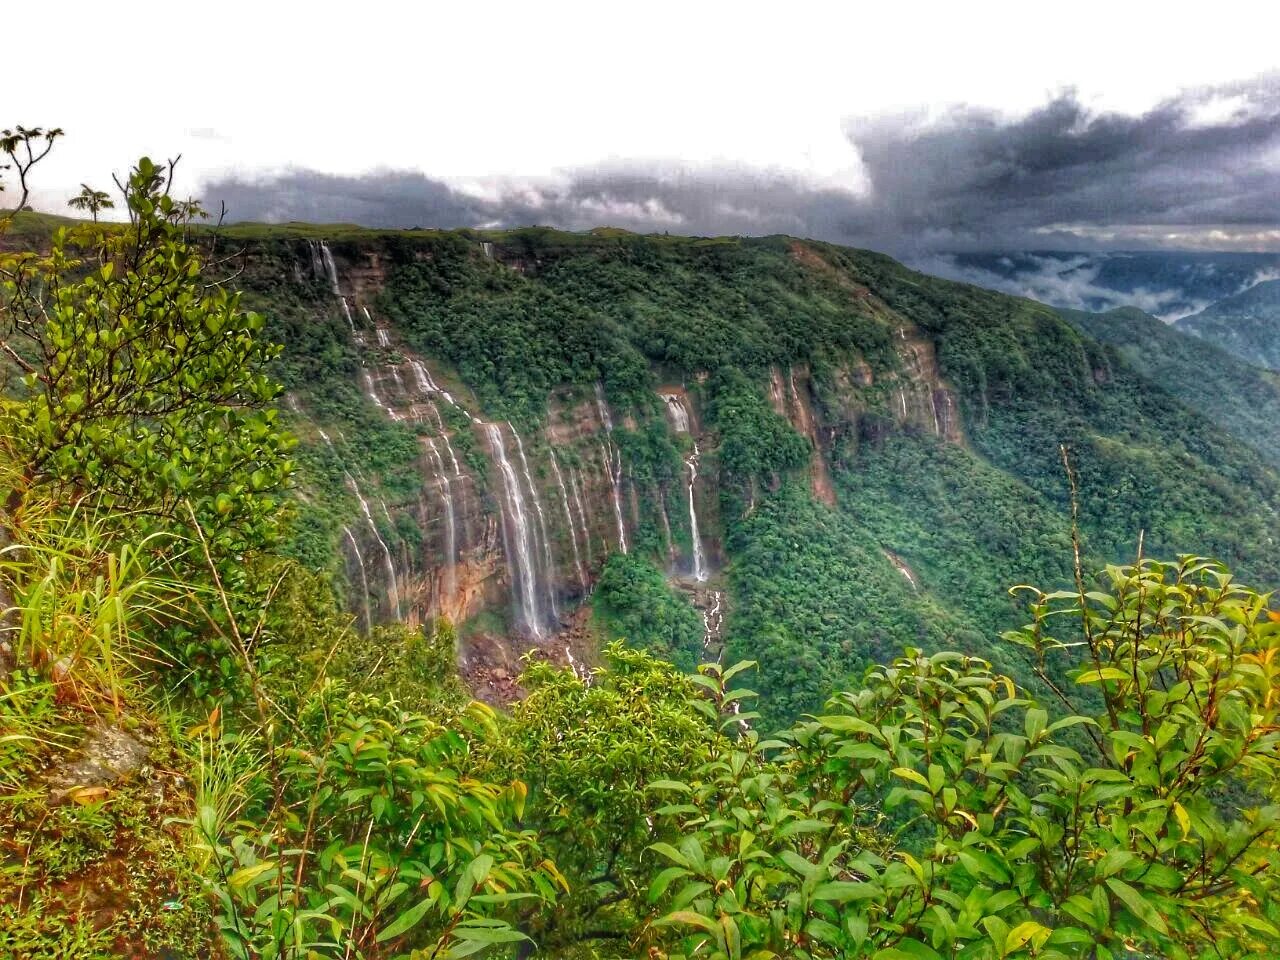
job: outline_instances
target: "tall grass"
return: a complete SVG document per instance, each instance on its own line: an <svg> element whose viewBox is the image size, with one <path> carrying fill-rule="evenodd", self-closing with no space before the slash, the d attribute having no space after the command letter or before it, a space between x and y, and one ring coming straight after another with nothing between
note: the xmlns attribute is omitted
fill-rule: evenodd
<svg viewBox="0 0 1280 960"><path fill-rule="evenodd" d="M148 639L161 626L185 619L192 588L166 574L173 556L184 548L172 534L153 534L129 543L111 535L120 528L118 514L81 503L64 513L50 508L25 517L19 539L0 550L0 586L9 600L3 622L13 661L32 668L55 686L59 702L74 704L95 713L107 707L117 716L147 669L169 665L163 651Z"/></svg>

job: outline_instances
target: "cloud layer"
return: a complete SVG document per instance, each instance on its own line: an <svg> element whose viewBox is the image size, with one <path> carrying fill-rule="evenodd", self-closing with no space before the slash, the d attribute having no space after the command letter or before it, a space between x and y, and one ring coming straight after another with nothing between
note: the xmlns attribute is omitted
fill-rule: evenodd
<svg viewBox="0 0 1280 960"><path fill-rule="evenodd" d="M233 220L349 222L386 227L516 226L538 224L577 230L606 225L636 230L696 234L792 234L881 249L914 259L934 251L1171 249L1280 250L1280 74L1245 83L1185 92L1137 116L1093 112L1067 91L1025 116L1010 118L976 107L957 107L935 116L896 116L848 122L851 162L860 161L863 175L852 187L816 186L782 174L733 169L694 172L627 164L578 170L554 181L505 184L482 197L421 173L386 171L351 178L298 169L261 177L232 177L204 184L203 195L212 206L225 200Z"/></svg>

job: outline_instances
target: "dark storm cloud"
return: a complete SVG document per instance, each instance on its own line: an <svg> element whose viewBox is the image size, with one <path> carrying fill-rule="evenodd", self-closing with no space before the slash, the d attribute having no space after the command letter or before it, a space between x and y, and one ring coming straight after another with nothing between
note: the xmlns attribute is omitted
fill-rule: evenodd
<svg viewBox="0 0 1280 960"><path fill-rule="evenodd" d="M624 166L577 170L561 183L511 187L482 200L418 173L387 172L347 178L297 170L260 179L229 179L206 184L205 197L214 204L225 199L233 219L353 222L376 226L507 226L539 224L578 230L607 224L637 230L695 234L794 234L922 256L929 251L977 249L1120 249L1153 248L1280 249L1280 74L1247 83L1183 93L1138 116L1093 112L1068 91L1025 116L1011 119L986 110L963 106L929 119L900 116L848 123L851 157L861 156L867 186L857 192L812 186L783 176L728 170L693 173Z"/></svg>

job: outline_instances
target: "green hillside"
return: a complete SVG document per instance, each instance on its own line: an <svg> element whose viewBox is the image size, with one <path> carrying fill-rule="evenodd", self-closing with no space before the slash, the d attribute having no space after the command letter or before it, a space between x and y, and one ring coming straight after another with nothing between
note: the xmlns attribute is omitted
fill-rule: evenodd
<svg viewBox="0 0 1280 960"><path fill-rule="evenodd" d="M1179 329L1208 341L1252 364L1280 371L1280 281L1268 280L1254 285L1240 293L1219 300L1200 312L1177 320L1176 325Z"/></svg>
<svg viewBox="0 0 1280 960"><path fill-rule="evenodd" d="M1280 376L1243 360L1205 338L1190 336L1179 323L1172 326L1138 310L1127 308L1098 314L1075 311L1060 311L1072 324L1100 342L1113 346L1128 365L1179 402L1206 416L1236 438L1245 441L1272 463L1280 463Z"/></svg>
<svg viewBox="0 0 1280 960"><path fill-rule="evenodd" d="M1191 373L1179 341L1131 349L1043 305L918 274L879 254L791 238L674 238L621 233L371 231L301 225L191 230L189 209L164 194L165 172L144 159L130 178L128 230L18 218L0 257L0 315L14 338L0 424L0 588L8 606L0 666L0 957L422 960L426 958L952 960L1092 960L1136 956L1262 958L1278 936L1280 617L1267 590L1279 584L1280 472L1250 429L1269 381L1241 379L1219 358L1215 399L1174 381Z"/></svg>
<svg viewBox="0 0 1280 960"><path fill-rule="evenodd" d="M765 713L778 721L815 707L827 691L905 644L958 645L985 656L1010 657L988 638L1025 614L1005 591L1020 582L1067 584L1070 578L1069 492L1060 449L1065 444L1079 481L1080 527L1090 563L1131 561L1142 537L1148 555L1200 552L1218 556L1260 583L1280 582L1274 538L1280 493L1275 464L1274 383L1219 354L1195 377L1186 339L1129 318L1127 346L1104 344L1115 330L1017 298L920 275L881 255L784 238L704 240L607 232L585 235L548 231L387 233L331 230L329 245L341 264L375 259L382 274L370 304L417 355L436 359L452 383L474 396L478 412L537 432L555 390L584 398L600 382L619 419L635 422L618 433L639 503L636 543L659 566L665 565L657 509L664 504L674 527L681 522L679 446L668 435L654 389L661 383L685 383L705 422L714 472L728 598L727 647L732 656L761 659ZM286 349L279 372L309 412L342 432L347 455L376 477L392 513L416 495L413 431L388 419L356 384L362 361L322 280L296 279L292 267L318 228L233 228L229 238L247 243L246 302L265 312ZM936 355L937 377L958 399L960 439L935 437L924 413L896 420L897 384L920 379L896 348L906 330ZM835 508L813 501L805 483L812 443L766 404L771 369L809 370L822 457L834 479ZM846 373L861 363L871 372L871 386L852 385ZM335 551L342 546L331 518L326 535ZM888 557L896 557L916 576L913 584ZM392 548L405 531L382 529Z"/></svg>

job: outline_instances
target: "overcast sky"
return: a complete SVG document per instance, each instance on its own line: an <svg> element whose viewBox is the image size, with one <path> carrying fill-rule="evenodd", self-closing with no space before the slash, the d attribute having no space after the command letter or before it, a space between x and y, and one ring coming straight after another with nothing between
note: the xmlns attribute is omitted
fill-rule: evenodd
<svg viewBox="0 0 1280 960"><path fill-rule="evenodd" d="M795 233L891 249L1160 246L1280 250L1280 76L1274 73L1280 12L1269 3L893 3L532 3L276 3L228 1L215 4L46 3L9 15L0 124L60 124L68 137L40 173L37 205L56 209L81 180L102 186L136 154L182 155L183 186L212 200L226 199L233 219L315 219L406 226L541 223L577 228L606 224L689 233Z"/></svg>

